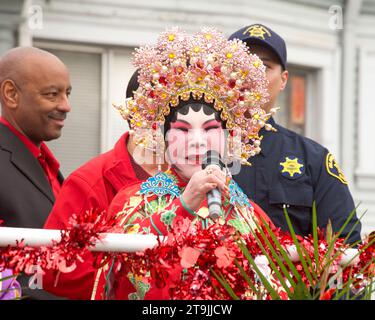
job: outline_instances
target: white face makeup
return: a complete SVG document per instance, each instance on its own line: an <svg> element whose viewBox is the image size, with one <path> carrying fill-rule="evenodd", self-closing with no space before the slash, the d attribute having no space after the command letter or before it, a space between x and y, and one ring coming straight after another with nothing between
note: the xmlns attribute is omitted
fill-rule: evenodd
<svg viewBox="0 0 375 320"><path fill-rule="evenodd" d="M202 107L199 111L195 112L191 107L186 115L177 112L177 120L171 123L170 129L167 133L166 140L168 148L167 150L168 160L171 165L175 166L184 178L189 179L196 172L202 169L202 162L207 150L214 150L220 153L223 158L225 147L225 137L224 130L221 123L215 119L215 114L206 115Z"/></svg>

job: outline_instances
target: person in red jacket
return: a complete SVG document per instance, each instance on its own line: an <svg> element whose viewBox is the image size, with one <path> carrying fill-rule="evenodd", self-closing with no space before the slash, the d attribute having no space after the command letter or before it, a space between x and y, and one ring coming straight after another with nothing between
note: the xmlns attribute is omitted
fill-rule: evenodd
<svg viewBox="0 0 375 320"><path fill-rule="evenodd" d="M111 150L91 160L76 170L66 179L53 208L44 225L44 229L63 229L67 227L70 217L74 214L80 214L92 209L105 212L117 192L125 186L140 181L144 181L156 172L157 166L149 154L135 152L137 147L130 131L123 134ZM85 257L83 264L79 264L74 272L57 275L48 271L43 278L43 285L46 290L56 295L74 299L90 299L94 280L95 269L93 267L93 259L90 254ZM129 97L138 86L137 79L138 75L136 71L130 80L125 94ZM137 153L136 159L131 155Z"/></svg>

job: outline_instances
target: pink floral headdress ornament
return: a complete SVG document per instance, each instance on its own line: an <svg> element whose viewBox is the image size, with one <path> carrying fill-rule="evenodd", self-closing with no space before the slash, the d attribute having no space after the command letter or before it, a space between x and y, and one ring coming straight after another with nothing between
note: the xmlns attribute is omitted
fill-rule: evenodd
<svg viewBox="0 0 375 320"><path fill-rule="evenodd" d="M134 132L135 143L155 151L160 148L160 143L163 139L158 128L164 124L165 118L170 112L170 108L177 107L181 100L186 101L192 96L196 100L204 99L206 103L213 103L216 110L221 112L221 117L226 123L226 128L231 132L232 142L235 135L239 138L240 148L233 148L234 152L229 156L230 160L238 159L243 164L249 164L247 158L260 153L260 142L259 131L263 126L267 130L274 130L271 124L265 124L271 115L266 113L261 107L268 101L267 82L264 65L256 55L251 55L245 43L237 39L228 40L219 32L212 28L203 28L193 36L188 35L177 27L165 31L160 35L155 46L146 46L136 49L133 62L139 73L138 81L140 86L134 93L133 98L127 99L125 106L115 106L129 123Z"/></svg>

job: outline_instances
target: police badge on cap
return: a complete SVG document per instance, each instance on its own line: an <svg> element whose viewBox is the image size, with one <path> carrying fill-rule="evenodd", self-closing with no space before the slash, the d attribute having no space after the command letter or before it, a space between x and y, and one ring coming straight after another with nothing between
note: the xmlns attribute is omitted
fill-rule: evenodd
<svg viewBox="0 0 375 320"><path fill-rule="evenodd" d="M268 48L274 52L277 56L284 70L286 69L287 57L287 53L285 41L275 32L268 27L261 24L252 24L254 25L247 26L240 29L234 33L229 37L229 40L238 39L245 42L247 45L256 44L261 45Z"/></svg>

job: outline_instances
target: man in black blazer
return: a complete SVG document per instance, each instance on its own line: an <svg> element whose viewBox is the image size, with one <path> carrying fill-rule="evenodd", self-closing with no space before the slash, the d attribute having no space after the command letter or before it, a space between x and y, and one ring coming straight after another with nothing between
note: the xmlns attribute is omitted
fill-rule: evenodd
<svg viewBox="0 0 375 320"><path fill-rule="evenodd" d="M4 54L0 61L0 98L1 106L0 129L0 220L4 221L3 226L11 227L42 228L51 210L62 183L63 178L59 170L59 164L44 142L59 138L67 114L71 109L68 99L71 89L69 73L65 65L55 56L48 52L32 47L19 47L11 50ZM42 290L32 290L26 295L47 299L53 296L47 296Z"/></svg>

